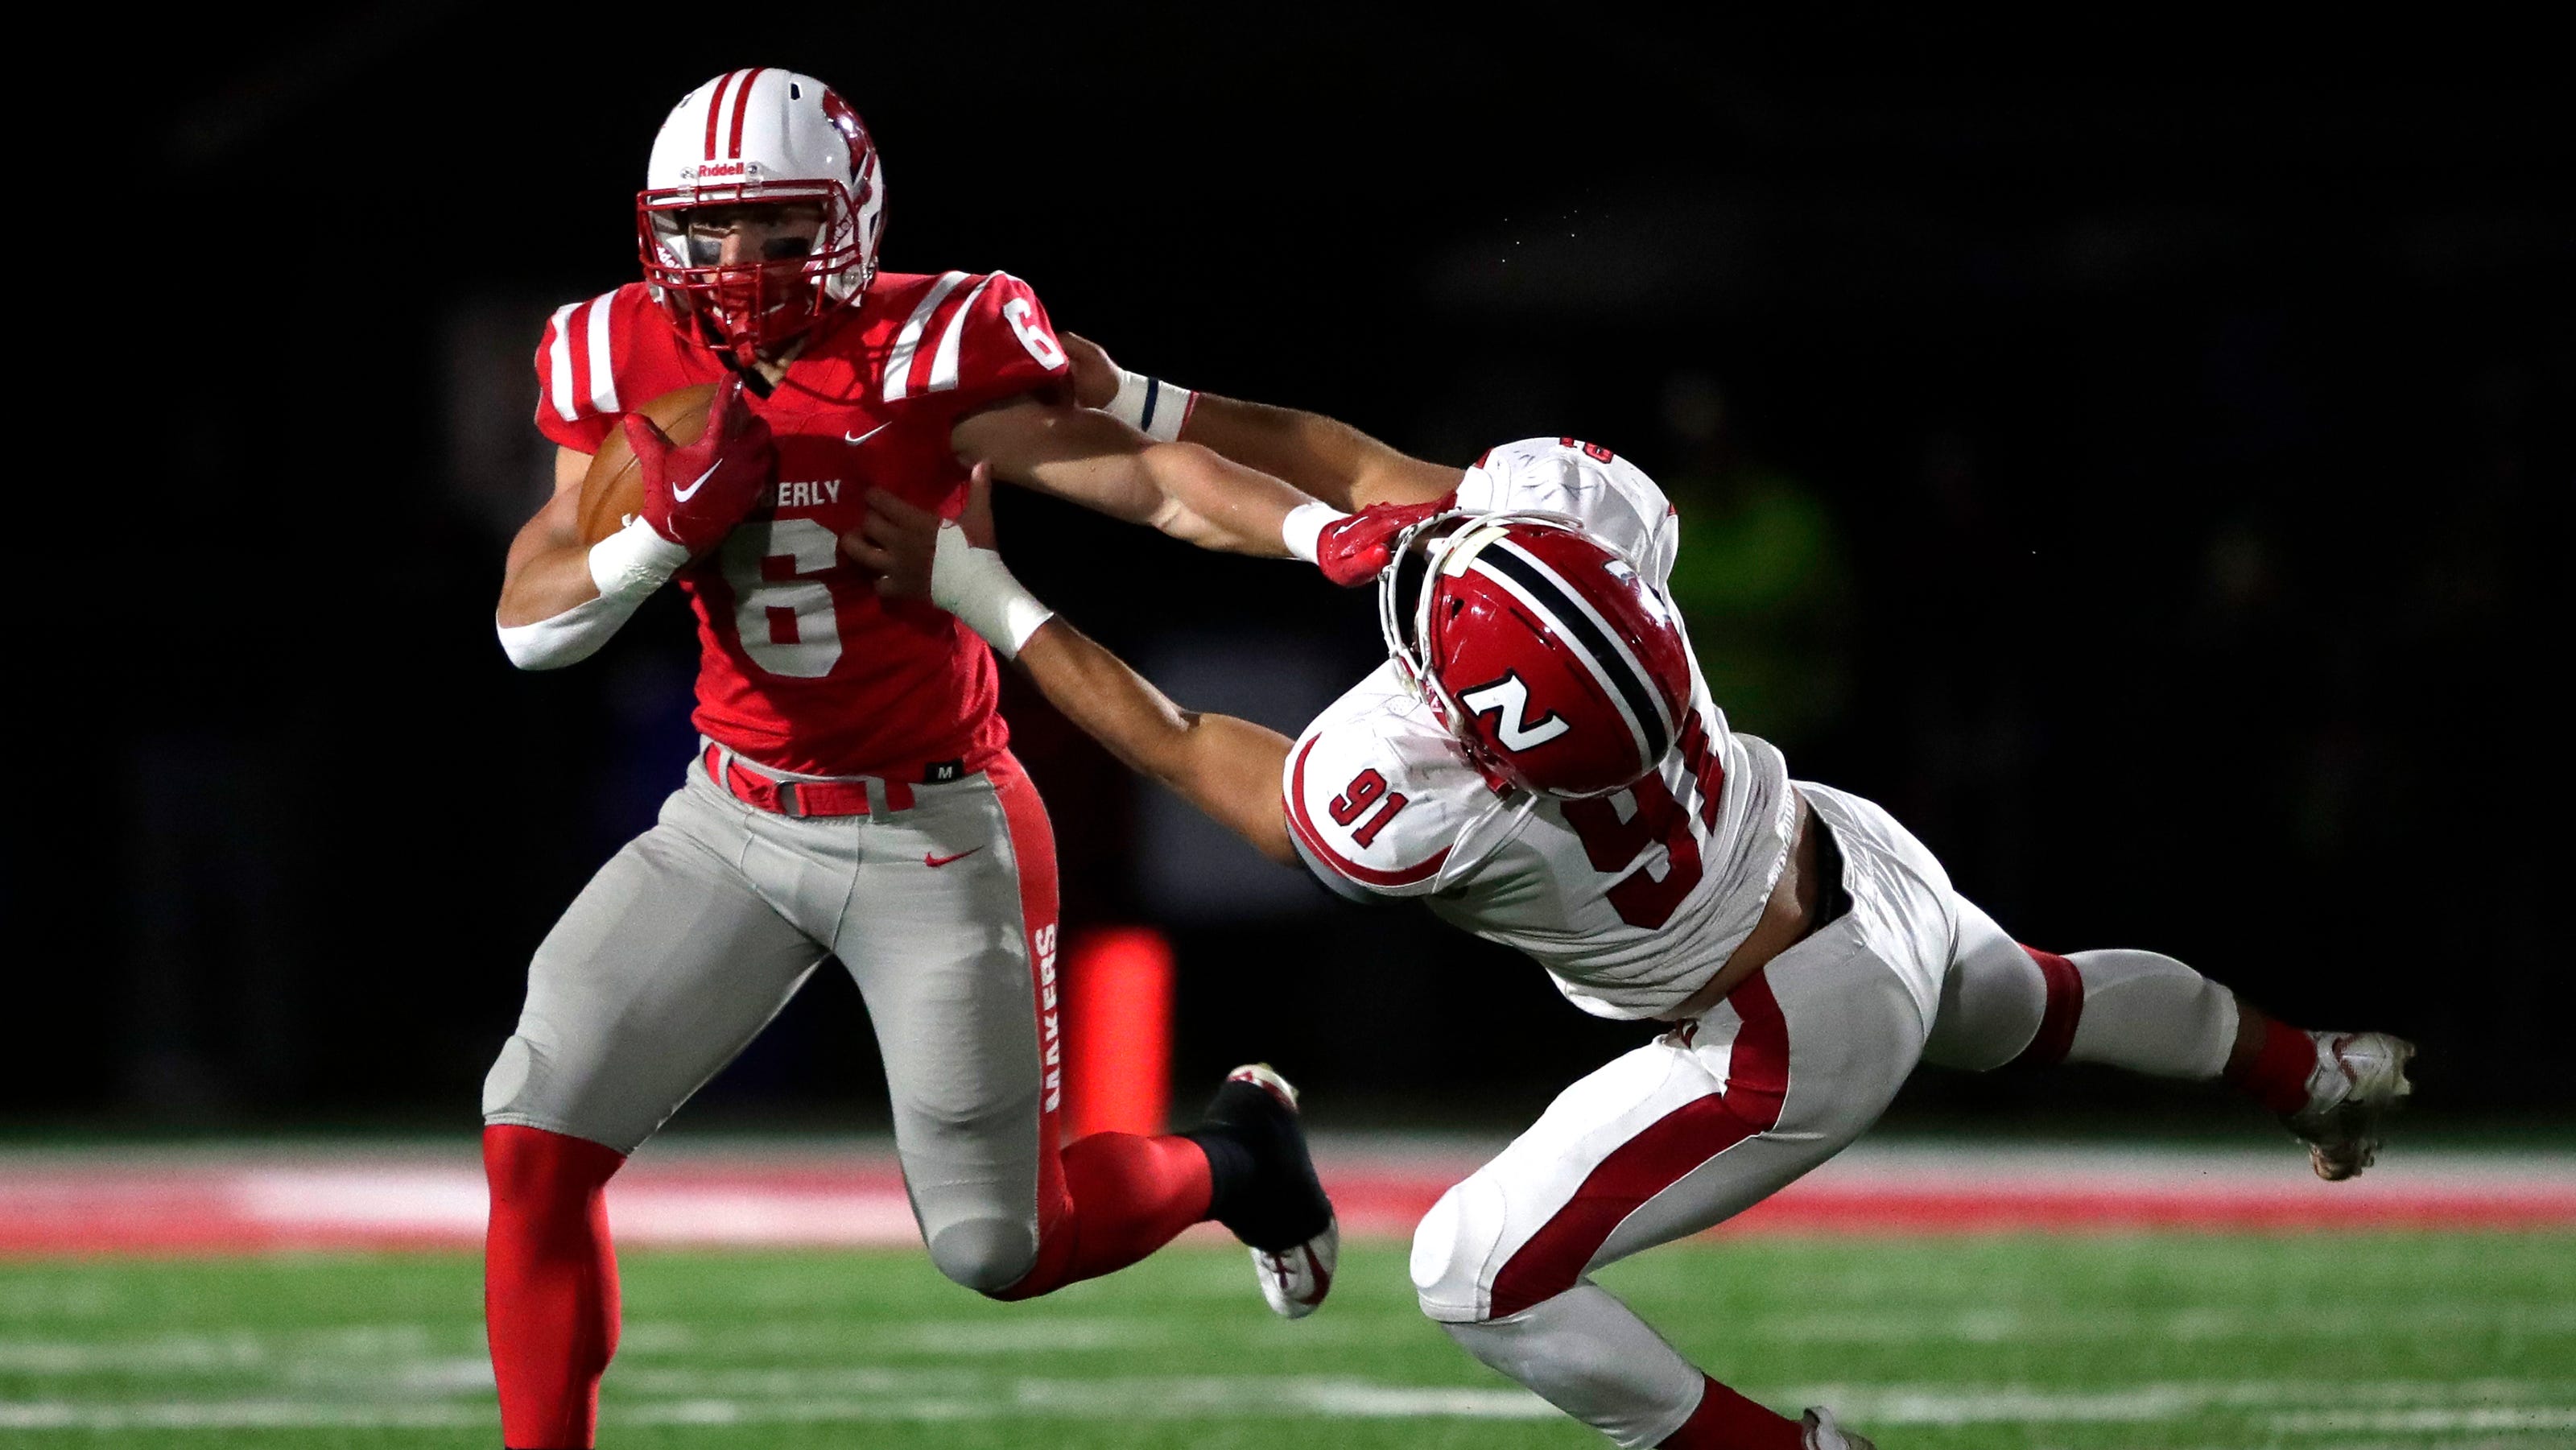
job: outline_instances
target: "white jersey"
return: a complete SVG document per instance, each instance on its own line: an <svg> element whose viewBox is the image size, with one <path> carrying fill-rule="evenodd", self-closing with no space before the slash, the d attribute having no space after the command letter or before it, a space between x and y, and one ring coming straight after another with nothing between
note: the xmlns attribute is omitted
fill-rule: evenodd
<svg viewBox="0 0 2576 1450"><path fill-rule="evenodd" d="M1670 1011L1706 983L1753 928L1784 867L1796 803L1780 753L1763 741L1731 732L1694 666L1690 720L1656 772L1625 789L1593 800L1565 801L1498 790L1472 762L1390 660L1315 719L1290 749L1283 782L1292 838L1316 875L1345 896L1420 896L1445 921L1534 957L1573 1003L1598 1016L1642 1019ZM1668 580L1678 543L1677 519L1660 490L1634 465L1570 440L1535 439L1491 449L1461 482L1459 505L1483 511L1542 510L1570 516L1659 585Z"/></svg>

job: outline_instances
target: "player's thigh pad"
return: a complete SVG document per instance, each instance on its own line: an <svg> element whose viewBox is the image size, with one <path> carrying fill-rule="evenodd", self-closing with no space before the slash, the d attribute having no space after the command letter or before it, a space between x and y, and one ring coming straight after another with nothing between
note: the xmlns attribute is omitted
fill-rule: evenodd
<svg viewBox="0 0 2576 1450"><path fill-rule="evenodd" d="M917 792L915 806L869 826L867 856L832 945L865 997L887 1074L898 1151L924 1239L943 1274L988 1292L1016 1282L1035 1262L1039 1240L1044 1119L1059 1107L1061 1081L1053 980L1056 889L1052 839L1035 792L1015 769L999 768L982 777Z"/></svg>
<svg viewBox="0 0 2576 1450"><path fill-rule="evenodd" d="M587 885L534 954L523 1013L484 1083L485 1122L522 1125L575 1136L630 1153L773 1018L824 953L820 945L782 917L738 869L744 833L739 804L696 784L666 801L658 824L620 850Z"/></svg>
<svg viewBox="0 0 2576 1450"><path fill-rule="evenodd" d="M1774 1192L1838 1151L1874 1122L1918 1058L1924 1017L1879 944L1887 934L1846 917L1782 954L1688 1032L1676 1031L1621 1056L1564 1091L1530 1130L1442 1198L1416 1231L1410 1268L1424 1313L1439 1321L1472 1322L1518 1313L1574 1286L1601 1265L1718 1223Z"/></svg>

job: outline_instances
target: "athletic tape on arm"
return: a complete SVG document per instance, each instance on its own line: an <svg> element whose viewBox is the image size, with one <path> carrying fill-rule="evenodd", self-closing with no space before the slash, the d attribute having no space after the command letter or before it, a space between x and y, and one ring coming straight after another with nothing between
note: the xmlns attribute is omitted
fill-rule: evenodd
<svg viewBox="0 0 2576 1450"><path fill-rule="evenodd" d="M660 587L689 557L687 549L662 538L639 518L590 548L587 565L599 595L559 614L521 626L495 624L502 647L514 666L524 670L554 669L574 664L596 652L629 619L644 598Z"/></svg>
<svg viewBox="0 0 2576 1450"><path fill-rule="evenodd" d="M1006 658L1014 658L1030 636L1054 614L1018 583L997 551L971 546L962 529L952 522L942 524L935 545L932 579L932 602L961 620Z"/></svg>

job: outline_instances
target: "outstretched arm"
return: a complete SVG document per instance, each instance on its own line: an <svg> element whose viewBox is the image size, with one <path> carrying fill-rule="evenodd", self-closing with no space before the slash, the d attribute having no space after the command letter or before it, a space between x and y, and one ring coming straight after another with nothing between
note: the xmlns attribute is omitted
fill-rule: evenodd
<svg viewBox="0 0 2576 1450"><path fill-rule="evenodd" d="M972 413L955 424L951 438L961 458L1004 478L1213 550L1314 562L1337 584L1369 582L1386 562L1390 538L1434 507L1429 504L1380 507L1353 515L1313 498L1287 483L1194 442L1153 439L1107 413L1043 400L1031 394Z"/></svg>
<svg viewBox="0 0 2576 1450"><path fill-rule="evenodd" d="M1345 423L1314 413L1176 388L1121 371L1099 345L1070 332L1060 335L1071 360L1077 402L1104 409L1159 436L1202 445L1232 461L1283 480L1338 510L1356 511L1376 505L1409 505L1434 502L1458 487L1464 470L1411 457Z"/></svg>
<svg viewBox="0 0 2576 1450"><path fill-rule="evenodd" d="M1292 557L1281 530L1289 512L1315 501L1279 479L1228 460L1200 445L1156 441L1104 413L1025 395L965 416L954 427L951 440L962 460L988 465L995 477L1087 506L1110 516L1151 527L1203 548L1275 558Z"/></svg>
<svg viewBox="0 0 2576 1450"><path fill-rule="evenodd" d="M927 597L959 617L1007 657L1014 657L1056 709L1133 769L1161 783L1276 861L1296 865L1279 786L1290 742L1276 731L1238 718L1183 710L1109 651L1042 606L1013 580L996 552L970 541L991 542L988 467L974 469L965 520L953 526L880 490L868 495L869 515L863 530L842 536L842 551L880 574L880 593Z"/></svg>
<svg viewBox="0 0 2576 1450"><path fill-rule="evenodd" d="M1184 710L1104 647L1080 633L1061 617L1051 617L1026 640L1016 658L1052 705L1131 768L1159 782L1277 862L1294 866L1299 861L1288 835L1280 784L1290 741L1280 733L1236 717Z"/></svg>

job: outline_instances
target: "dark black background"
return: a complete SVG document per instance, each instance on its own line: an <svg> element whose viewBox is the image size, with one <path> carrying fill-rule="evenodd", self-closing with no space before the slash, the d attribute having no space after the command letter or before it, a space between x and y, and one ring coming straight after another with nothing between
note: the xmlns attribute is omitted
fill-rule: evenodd
<svg viewBox="0 0 2576 1450"><path fill-rule="evenodd" d="M464 460L528 446L526 355L548 310L632 276L631 201L651 133L676 97L725 67L784 64L835 83L867 117L888 157L890 270L1011 269L1070 327L1182 383L1330 412L1433 458L1536 432L1604 440L1660 476L1786 479L1828 519L1843 571L1810 641L1836 708L1777 728L1795 769L1884 801L2025 941L2168 949L2300 1022L2396 1028L2422 1040L2428 1105L2515 1118L2566 1112L2563 747L2552 687L2566 670L2575 130L2539 36L2452 15L2387 32L2158 13L2131 24L1740 15L1683 26L1606 6L1403 15L1360 9L1040 11L870 7L662 20L436 4L330 16L199 17L78 98L119 138L72 212L134 232L113 285L53 288L45 344L66 379L135 375L142 387L80 390L111 475L66 498L21 708L4 1101L9 1125L472 1124L475 1083L514 1015L527 953L583 879L677 777L689 643L666 599L598 660L556 676L514 674L489 629L507 531ZM1409 912L1322 905L1275 921L1182 929L1181 1081L1256 1054L1297 1066L1326 1122L1508 1123L1639 1031L1582 1019L1527 964ZM1024 579L1112 645L1146 649L1176 623L1311 634L1358 672L1375 654L1369 604L1284 567L1212 558L1018 496L1002 521ZM703 1122L874 1123L883 1093L847 982L825 976L700 1107ZM1064 843L1068 925L1135 919L1133 792L1104 759L1020 694L1008 706ZM2193 1098L2077 1074L1920 1082L1901 1114L2119 1109L2221 1123ZM507 408L467 407L453 342L465 315L509 330ZM1723 438L1694 442L1674 420L1676 388L1724 399Z"/></svg>

